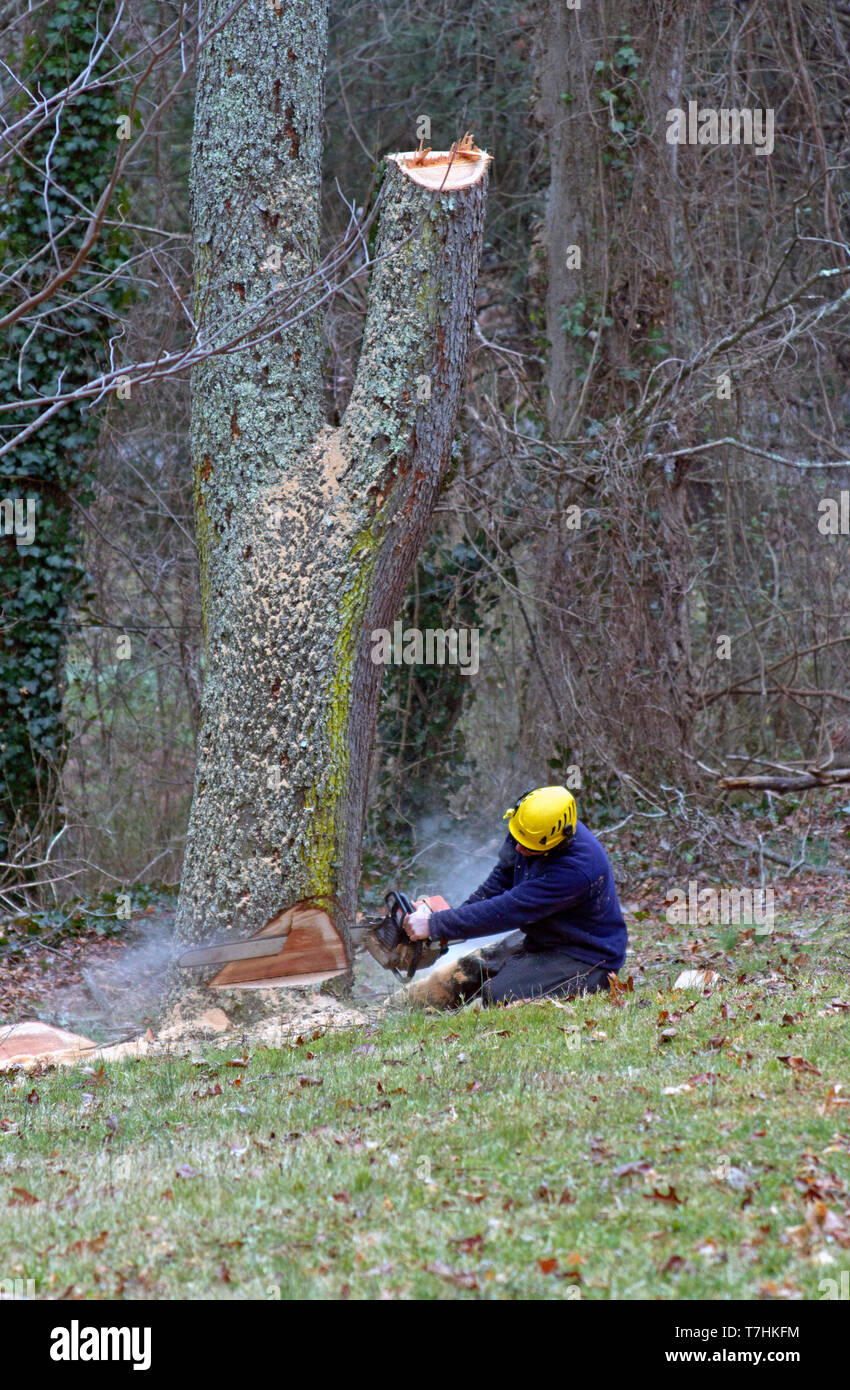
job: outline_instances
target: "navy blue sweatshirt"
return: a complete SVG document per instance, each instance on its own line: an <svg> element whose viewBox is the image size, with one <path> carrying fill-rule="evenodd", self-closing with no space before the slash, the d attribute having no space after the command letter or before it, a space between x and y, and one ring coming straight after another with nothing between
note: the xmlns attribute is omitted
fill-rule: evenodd
<svg viewBox="0 0 850 1390"><path fill-rule="evenodd" d="M522 929L532 950L563 945L580 961L619 971L625 960L627 933L606 851L580 820L574 838L543 855L527 857L520 854L511 835L505 839L496 865L485 881L461 906L433 913L429 920L430 938L448 942Z"/></svg>

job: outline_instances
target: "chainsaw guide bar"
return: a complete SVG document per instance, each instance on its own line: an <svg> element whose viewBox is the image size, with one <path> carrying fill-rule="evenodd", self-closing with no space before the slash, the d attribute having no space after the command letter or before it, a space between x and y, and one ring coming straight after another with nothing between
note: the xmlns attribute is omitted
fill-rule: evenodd
<svg viewBox="0 0 850 1390"><path fill-rule="evenodd" d="M274 955L280 952L288 939L289 933L276 937L254 938L241 942L216 945L189 950L179 957L177 963L182 969Z"/></svg>

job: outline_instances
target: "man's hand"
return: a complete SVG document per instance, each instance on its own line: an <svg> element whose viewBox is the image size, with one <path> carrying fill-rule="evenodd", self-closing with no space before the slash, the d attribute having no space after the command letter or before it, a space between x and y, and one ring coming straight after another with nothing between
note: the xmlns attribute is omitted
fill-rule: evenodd
<svg viewBox="0 0 850 1390"><path fill-rule="evenodd" d="M406 933L411 941L427 940L429 936L429 921L431 914L431 910L423 901L415 905L415 911L405 917L403 925Z"/></svg>

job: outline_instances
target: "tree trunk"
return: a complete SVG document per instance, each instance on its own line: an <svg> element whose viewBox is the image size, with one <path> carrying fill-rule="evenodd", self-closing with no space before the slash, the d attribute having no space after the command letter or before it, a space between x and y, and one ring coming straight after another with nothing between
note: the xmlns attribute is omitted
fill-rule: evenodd
<svg viewBox="0 0 850 1390"><path fill-rule="evenodd" d="M580 392L579 366L575 337L568 331L584 292L594 240L594 202L599 171L588 109L588 70L600 45L598 9L568 10L562 0L543 0L540 11L538 70L539 96L535 112L546 137L549 177L546 201L544 239L546 273L545 319L548 348L546 366L547 419L552 439L562 439ZM570 248L578 248L585 271L571 263Z"/></svg>
<svg viewBox="0 0 850 1390"><path fill-rule="evenodd" d="M245 938L276 922L293 929L269 980L298 984L348 971L348 932L355 915L367 784L382 670L371 658L371 631L392 625L446 469L463 382L483 222L488 159L470 147L425 161L412 155L389 156L363 347L350 403L338 429L322 420L321 323L314 308L324 286L318 276L321 135L326 19L324 0L298 0L279 9L244 5L205 49L198 76L192 179L197 265L197 316L202 340L217 341L237 315L257 326L262 298L277 284L283 306L277 321L304 315L258 345L209 359L193 373L192 439L206 662L196 778L178 912L177 938L181 945ZM208 976L173 984L171 998L185 1014L209 1005ZM218 984L240 983L251 975L251 962L225 968ZM226 11L230 0L212 0L205 9L208 30Z"/></svg>

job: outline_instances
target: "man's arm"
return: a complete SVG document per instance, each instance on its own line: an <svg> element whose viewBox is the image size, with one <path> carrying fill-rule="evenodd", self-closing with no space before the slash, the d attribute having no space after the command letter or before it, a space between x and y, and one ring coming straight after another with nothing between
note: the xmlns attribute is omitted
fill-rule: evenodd
<svg viewBox="0 0 850 1390"><path fill-rule="evenodd" d="M581 870L549 876L545 874L522 883L486 900L469 901L458 908L434 913L429 920L429 933L432 939L444 941L463 940L485 935L521 929L549 915L555 910L581 900L589 889L589 880Z"/></svg>

